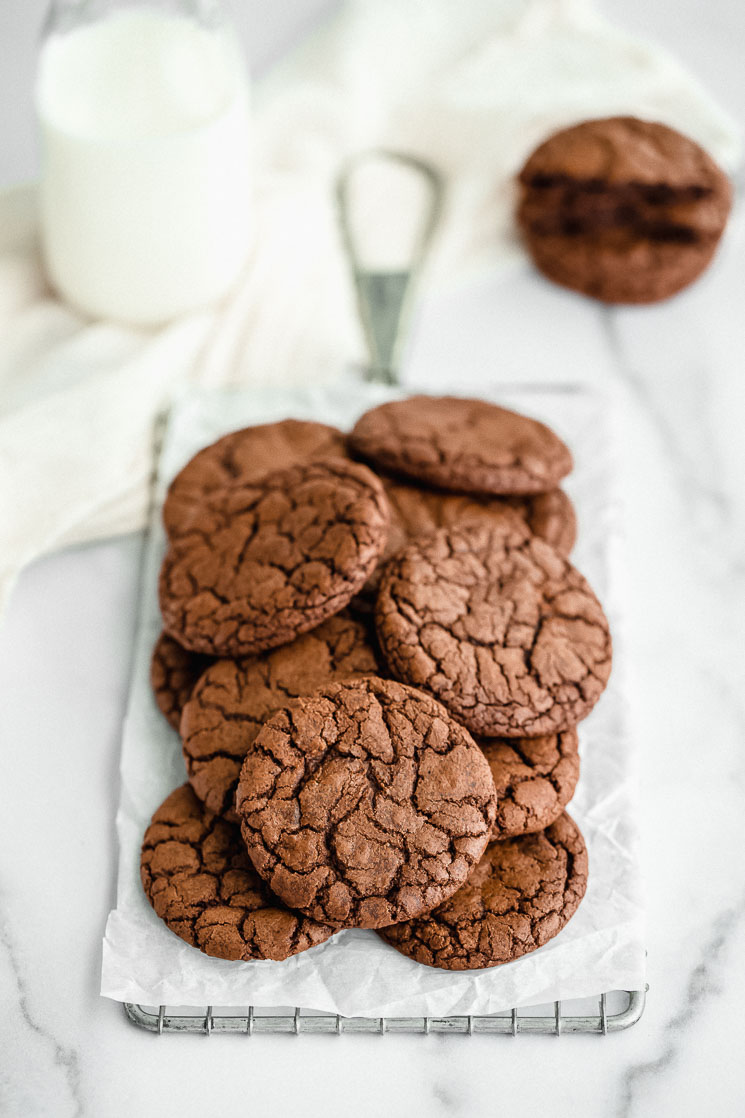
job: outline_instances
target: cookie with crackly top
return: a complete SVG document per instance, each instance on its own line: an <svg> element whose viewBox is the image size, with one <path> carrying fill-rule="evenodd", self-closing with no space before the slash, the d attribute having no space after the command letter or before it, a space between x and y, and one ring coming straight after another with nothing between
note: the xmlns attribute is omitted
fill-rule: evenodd
<svg viewBox="0 0 745 1118"><path fill-rule="evenodd" d="M285 959L328 939L335 929L288 909L270 890L255 871L245 851L238 827L211 813L198 799L187 783L172 792L154 814L145 834L141 854L141 878L144 891L155 912L177 936L211 956L227 960Z"/></svg>
<svg viewBox="0 0 745 1118"><path fill-rule="evenodd" d="M150 675L151 685L157 706L172 727L178 731L182 710L203 671L214 662L213 658L189 651L165 633L161 633L155 645L151 659Z"/></svg>
<svg viewBox="0 0 745 1118"><path fill-rule="evenodd" d="M496 798L488 762L468 733L432 698L394 681L370 678L335 684L280 708L262 727L246 755L236 793L236 807L248 853L258 872L287 904L321 922L340 926L381 927L431 910L463 885L484 852L494 818Z"/></svg>
<svg viewBox="0 0 745 1118"><path fill-rule="evenodd" d="M555 488L572 467L572 457L567 447L551 429L538 421L483 400L454 397L436 397L421 395L382 404L362 414L349 436L349 447L361 457L393 473L448 491L502 495L542 493Z"/></svg>
<svg viewBox="0 0 745 1118"><path fill-rule="evenodd" d="M615 117L585 121L549 137L529 158L519 175L520 199L516 216L527 248L538 268L551 280L607 303L651 303L671 296L696 279L711 261L731 209L732 191L726 175L700 146L688 137L660 123L629 117Z"/></svg>
<svg viewBox="0 0 745 1118"><path fill-rule="evenodd" d="M492 831L492 840L500 840L545 829L559 817L573 796L579 778L580 762L576 728L558 734L516 739L479 739L478 743L489 762L497 794L497 813Z"/></svg>
<svg viewBox="0 0 745 1118"><path fill-rule="evenodd" d="M220 490L203 504L199 524L171 543L160 572L159 595L164 629L187 649L218 657L247 656L284 644L341 610L368 579L385 547L389 519L388 505L380 482L366 466L341 459L305 463L267 475L257 483L230 491Z"/></svg>
<svg viewBox="0 0 745 1118"><path fill-rule="evenodd" d="M612 656L611 635L603 610L586 580L573 566L523 524L483 525L440 531L411 545L386 565L376 606L376 625L381 647L391 670L400 679L430 692L475 734L487 737L526 737L565 731L587 716L603 691L610 673Z"/></svg>
<svg viewBox="0 0 745 1118"><path fill-rule="evenodd" d="M404 548L410 541L440 529L476 523L487 524L509 522L517 516L526 523L533 533L546 541L562 554L568 556L576 541L576 516L572 502L563 490L558 488L539 494L524 496L487 496L475 494L460 494L421 487L396 479L383 476L382 480L391 509L391 524L384 559L390 558Z"/></svg>
<svg viewBox="0 0 745 1118"><path fill-rule="evenodd" d="M222 660L215 662L204 672L185 705L180 725L183 753L190 782L199 798L212 810L235 820L234 795L244 757L266 718L289 700L312 693L325 684L339 680L379 674L380 666L369 624L344 612L325 621L317 628L286 645L256 657L238 661Z"/></svg>
<svg viewBox="0 0 745 1118"><path fill-rule="evenodd" d="M378 934L399 951L419 963L448 970L465 970L491 967L510 962L544 945L561 931L575 913L586 891L588 871L588 856L583 836L572 819L565 813L544 831L492 843L466 884L448 900L428 915L384 929Z"/></svg>
<svg viewBox="0 0 745 1118"><path fill-rule="evenodd" d="M544 539L563 555L569 556L576 540L577 522L573 504L564 491L559 488L531 496L486 496L475 494L460 494L425 488L388 476L380 475L392 513L387 544L379 565L351 605L366 616L374 612L375 600L380 587L383 565L407 546L409 542L443 527L453 527L469 524L489 524L509 522L517 517L526 524L534 534Z"/></svg>
<svg viewBox="0 0 745 1118"><path fill-rule="evenodd" d="M199 520L205 500L209 495L224 489L234 489L256 481L268 473L307 461L346 456L346 437L334 427L311 421L288 419L282 421L252 426L231 432L199 451L178 473L170 484L163 508L163 522L169 538L176 538Z"/></svg>

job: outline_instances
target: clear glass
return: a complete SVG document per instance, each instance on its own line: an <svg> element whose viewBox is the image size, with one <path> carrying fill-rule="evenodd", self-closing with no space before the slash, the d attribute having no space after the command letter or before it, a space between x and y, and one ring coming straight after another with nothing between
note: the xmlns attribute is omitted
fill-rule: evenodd
<svg viewBox="0 0 745 1118"><path fill-rule="evenodd" d="M195 20L205 27L216 27L228 23L226 12L220 0L52 0L42 31L42 39L53 33L60 33L119 11L135 8L150 8Z"/></svg>
<svg viewBox="0 0 745 1118"><path fill-rule="evenodd" d="M159 324L211 303L225 295L236 282L249 252L251 227L250 167L251 161L247 74L236 36L218 0L56 0L46 21L40 55L36 97L42 144L41 223L44 254L50 281L62 297L86 314L147 326Z"/></svg>

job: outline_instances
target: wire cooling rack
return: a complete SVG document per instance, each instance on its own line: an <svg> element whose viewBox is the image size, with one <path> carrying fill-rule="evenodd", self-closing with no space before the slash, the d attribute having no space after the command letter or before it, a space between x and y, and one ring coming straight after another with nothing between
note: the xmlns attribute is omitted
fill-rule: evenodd
<svg viewBox="0 0 745 1118"><path fill-rule="evenodd" d="M383 1035L403 1034L464 1036L483 1035L493 1036L594 1034L603 1036L628 1029L640 1020L644 1012L647 988L636 990L615 990L580 999L568 999L535 1006L509 1009L493 1015L347 1017L297 1007L257 1006L199 1006L149 1005L127 1002L121 1003L129 1023L154 1034L175 1033L210 1035L343 1035L350 1034ZM163 416L157 434L157 444L161 441L166 424ZM562 387L559 391L576 391L576 388ZM159 444L154 460L159 458Z"/></svg>
<svg viewBox="0 0 745 1118"><path fill-rule="evenodd" d="M647 990L609 992L590 999L577 999L524 1009L514 1009L495 1015L471 1015L435 1017L345 1017L295 1008L270 1008L249 1006L236 1008L147 1006L123 1002L126 1015L134 1025L156 1034L173 1033L268 1035L420 1034L473 1035L496 1035L543 1034L556 1036L580 1033L606 1035L624 1030L639 1022L644 1010Z"/></svg>

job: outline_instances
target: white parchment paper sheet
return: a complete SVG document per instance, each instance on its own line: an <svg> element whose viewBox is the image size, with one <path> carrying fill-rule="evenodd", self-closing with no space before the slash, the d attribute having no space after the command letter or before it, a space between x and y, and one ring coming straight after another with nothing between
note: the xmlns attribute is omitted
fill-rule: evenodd
<svg viewBox="0 0 745 1118"><path fill-rule="evenodd" d="M117 905L108 918L103 947L102 995L145 1005L296 1006L351 1016L481 1014L565 998L589 996L610 989L640 989L644 980L643 915L637 849L636 805L637 793L633 746L628 727L618 583L619 508L613 492L612 442L604 402L585 389L526 387L477 393L551 423L573 449L576 467L565 485L577 508L580 536L572 559L594 586L608 613L616 645L611 685L580 730L582 773L570 811L583 830L589 849L590 871L587 895L574 918L556 939L537 951L510 964L492 969L453 973L422 966L402 956L371 931L346 930L321 945L284 962L259 961L240 963L211 959L180 940L155 916L142 891L139 875L140 842L152 813L171 790L186 780L179 739L156 708L149 684L149 661L160 627L156 588L158 570L166 544L159 512L167 482L196 450L232 428L291 416L319 420L347 429L372 404L406 393L350 380L332 388L185 395L171 413L160 462L151 527L144 561L141 607L129 701L123 731L120 804L117 819L120 850Z"/></svg>

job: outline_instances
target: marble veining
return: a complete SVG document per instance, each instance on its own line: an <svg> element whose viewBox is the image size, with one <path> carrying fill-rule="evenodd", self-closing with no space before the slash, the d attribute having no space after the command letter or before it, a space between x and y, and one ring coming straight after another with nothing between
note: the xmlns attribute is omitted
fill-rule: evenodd
<svg viewBox="0 0 745 1118"><path fill-rule="evenodd" d="M47 1075L60 1082L60 1096L57 1102L59 1115L77 1116L83 1114L83 1101L81 1091L81 1074L79 1054L75 1048L60 1040L32 1011L30 1004L36 991L33 981L26 975L11 938L10 928L7 924L0 924L0 944L7 973L3 983L7 996L4 1000L4 1013L14 1015L16 1027L21 1031L21 1036L16 1038L16 1047L35 1048L35 1058L43 1064L49 1061ZM5 1071L0 1071L0 1104L9 1087L10 1069L7 1065ZM35 1113L36 1100L32 1096L25 1101L29 1114ZM9 1055L9 1047L4 1045L4 1063ZM10 1095L11 1106L18 1101ZM34 1035L26 1041L28 1030Z"/></svg>
<svg viewBox="0 0 745 1118"><path fill-rule="evenodd" d="M663 393L633 366L626 355L619 327L617 311L607 307L601 313L601 319L614 360L616 375L636 397L640 407L655 426L666 458L672 469L681 502L690 513L700 504L711 507L722 524L726 523L732 509L732 501L719 480L717 439L711 427L707 406L708 377L706 370L696 363L683 370L672 397L669 384ZM700 417L699 436L693 443L686 428L686 420L691 414Z"/></svg>
<svg viewBox="0 0 745 1118"><path fill-rule="evenodd" d="M719 973L720 960L726 949L736 935L741 932L745 916L745 891L736 904L723 910L712 922L710 936L702 946L698 960L687 976L682 1003L677 1011L663 1024L662 1049L659 1055L652 1059L632 1065L623 1073L622 1090L616 1118L631 1118L638 1112L637 1107L643 1097L644 1086L649 1080L674 1071L678 1063L683 1034L695 1023L697 1014L705 1000L715 998L721 991L722 977ZM729 1027L738 1028L733 1021Z"/></svg>

